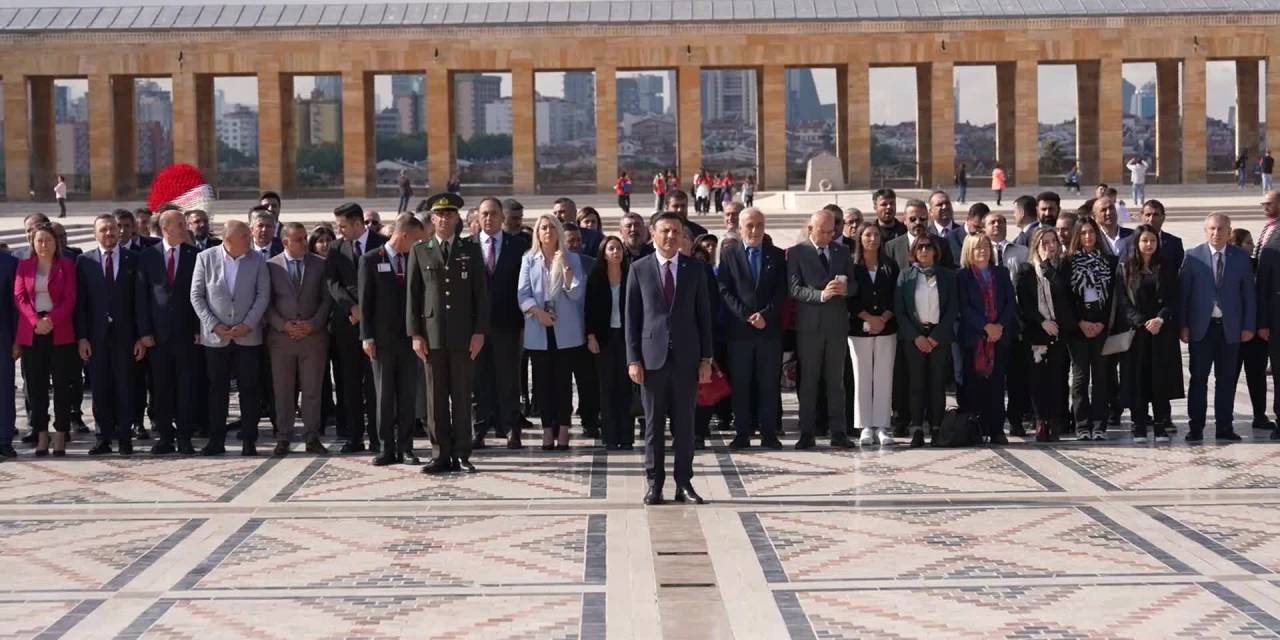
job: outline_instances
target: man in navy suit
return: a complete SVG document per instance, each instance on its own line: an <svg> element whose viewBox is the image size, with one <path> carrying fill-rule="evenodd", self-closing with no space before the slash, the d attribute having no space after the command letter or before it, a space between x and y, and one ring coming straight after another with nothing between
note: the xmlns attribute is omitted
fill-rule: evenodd
<svg viewBox="0 0 1280 640"><path fill-rule="evenodd" d="M116 209L113 213L118 226L118 243L123 249L135 252L141 251L145 247L158 243L161 239L146 235L138 235L137 230L137 220L134 212L126 209Z"/></svg>
<svg viewBox="0 0 1280 640"><path fill-rule="evenodd" d="M1159 234L1159 244L1157 252L1162 262L1166 267L1179 268L1184 260L1185 252L1182 241L1178 236L1165 232L1162 228L1166 218L1165 206L1158 200L1154 199L1147 199L1143 205L1140 218L1143 224L1151 225ZM1135 236L1131 234L1120 239L1117 245L1118 255L1122 260L1126 259L1133 246Z"/></svg>
<svg viewBox="0 0 1280 640"><path fill-rule="evenodd" d="M100 215L94 222L94 233L98 247L83 254L77 259L77 291L75 324L81 358L89 364L92 387L94 417L98 431L98 442L89 452L90 456L111 453L111 440L118 440L120 454L132 454L133 399L135 363L141 360L146 350L139 339L135 308L136 278L138 263L137 254L124 248L119 242L118 216Z"/></svg>
<svg viewBox="0 0 1280 640"><path fill-rule="evenodd" d="M1252 339L1257 324L1255 284L1249 256L1242 250L1230 244L1231 224L1228 215L1214 212L1205 219L1206 242L1188 251L1179 276L1181 293L1180 316L1185 320L1179 336L1190 345L1190 382L1188 392L1189 431L1186 438L1189 443L1202 441L1207 411L1207 386L1210 369L1216 373L1215 406L1216 436L1219 440L1239 441L1241 437L1232 429L1236 370L1239 345Z"/></svg>
<svg viewBox="0 0 1280 640"><path fill-rule="evenodd" d="M704 273L689 257L678 254L680 239L685 233L683 220L677 213L665 212L656 216L653 230L655 253L633 262L627 281L625 330L629 378L640 387L645 416L645 466L649 487L644 499L645 504L654 505L663 503L662 490L666 476L664 456L666 423L670 420L675 459L676 501L704 503L691 485L694 442L694 415L697 385L710 382L713 352L710 295Z"/></svg>
<svg viewBox="0 0 1280 640"><path fill-rule="evenodd" d="M16 434L15 366L13 358L0 356L0 457L7 458L17 457L12 442ZM16 308L13 295L2 295L0 299L0 347L5 348L5 354L10 353L15 339L16 323ZM0 290L12 292L18 260L15 256L0 252Z"/></svg>
<svg viewBox="0 0 1280 640"><path fill-rule="evenodd" d="M519 307L516 293L522 257L531 244L527 237L504 232L502 228L505 218L501 201L490 196L479 203L481 231L470 239L479 245L491 301L490 332L476 362L476 377L482 380L491 380L492 384L475 385L475 429L473 449L484 447L484 437L491 427L499 437L506 436L509 449L522 449L519 398L519 379L521 359L521 335L524 325L524 317Z"/></svg>
<svg viewBox="0 0 1280 640"><path fill-rule="evenodd" d="M722 252L718 274L719 292L727 312L729 377L733 382L733 398L736 434L729 447L735 449L749 448L752 429L759 429L762 446L773 449L782 448L776 434L779 409L777 390L780 384L782 357L782 334L781 311L788 292L786 256L782 250L764 242L765 216L759 209L752 207L745 210L739 218L739 231L743 242L727 245Z"/></svg>
<svg viewBox="0 0 1280 640"><path fill-rule="evenodd" d="M187 242L186 221L177 206L161 207L157 222L162 241L140 252L135 298L139 331L142 343L147 349L153 387L152 402L154 422L159 438L150 451L154 456L176 452L193 456L195 451L191 440L197 420L196 395L196 382L204 364L203 358L198 357L199 322L190 299L190 288L198 249Z"/></svg>

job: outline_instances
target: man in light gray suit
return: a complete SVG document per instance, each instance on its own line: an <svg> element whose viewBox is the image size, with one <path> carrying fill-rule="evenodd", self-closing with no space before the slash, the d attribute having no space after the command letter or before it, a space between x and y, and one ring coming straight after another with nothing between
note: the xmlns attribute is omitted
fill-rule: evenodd
<svg viewBox="0 0 1280 640"><path fill-rule="evenodd" d="M849 314L846 299L856 292L851 253L843 243L833 242L836 221L830 211L820 210L812 215L807 225L808 239L792 247L787 252L789 291L797 303L795 320L797 347L800 369L800 437L795 448L803 450L814 447L815 415L819 386L824 385L832 447L849 448L853 446L847 435L843 379L845 360L849 359L847 342Z"/></svg>
<svg viewBox="0 0 1280 640"><path fill-rule="evenodd" d="M205 346L209 388L209 440L200 455L213 456L225 453L224 445L231 379L233 370L238 384L241 418L242 456L257 455L255 445L261 406L259 385L263 338L262 322L270 300L270 282L265 261L261 255L250 251L250 229L240 220L228 220L225 225L223 245L204 250L197 256L191 288L191 302L201 325L201 343Z"/></svg>
<svg viewBox="0 0 1280 640"><path fill-rule="evenodd" d="M307 452L325 456L328 452L320 440L321 424L320 416L322 387L329 342L327 323L331 300L325 289L325 260L308 252L306 228L301 223L292 222L283 225L283 252L267 261L271 292L271 302L267 311L267 341L277 424L275 456L288 455L295 422L295 398L301 394L301 413Z"/></svg>

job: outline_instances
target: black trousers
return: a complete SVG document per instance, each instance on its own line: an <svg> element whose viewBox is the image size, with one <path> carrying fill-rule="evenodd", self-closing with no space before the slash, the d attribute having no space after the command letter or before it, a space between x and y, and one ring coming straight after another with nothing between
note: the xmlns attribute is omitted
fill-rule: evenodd
<svg viewBox="0 0 1280 640"><path fill-rule="evenodd" d="M1028 417L1032 415L1029 368L1031 357L1029 344L1019 338L1016 332L1011 332L1008 353L1008 360L1006 381L1007 395L1006 415L1010 425L1020 424Z"/></svg>
<svg viewBox="0 0 1280 640"><path fill-rule="evenodd" d="M29 422L34 432L47 432L49 425L49 404L51 389L53 397L53 428L58 432L65 433L69 431L71 404L80 400L71 396L71 382L74 377L80 375L81 363L76 344L54 345L51 334L34 336L32 345L23 348L22 369L27 378L25 382L29 404Z"/></svg>
<svg viewBox="0 0 1280 640"><path fill-rule="evenodd" d="M1067 346L1061 339L1048 346L1043 362L1031 362L1028 368L1031 406L1032 412L1037 420L1044 421L1064 420L1067 415L1068 363Z"/></svg>
<svg viewBox="0 0 1280 640"><path fill-rule="evenodd" d="M584 429L593 429L598 430L600 426L601 405L598 375L595 358L584 348L573 349L570 363L578 396L577 414Z"/></svg>
<svg viewBox="0 0 1280 640"><path fill-rule="evenodd" d="M781 387L782 339L778 337L730 342L728 346L728 370L732 385L732 397L736 435L740 438L747 438L756 430L764 440L777 438L776 429L779 416L779 396L773 391Z"/></svg>
<svg viewBox="0 0 1280 640"><path fill-rule="evenodd" d="M372 361L377 399L377 419L384 455L391 455L411 451L413 444L412 436L416 415L416 395L421 391L419 361L408 338L388 344L375 343L377 358Z"/></svg>
<svg viewBox="0 0 1280 640"><path fill-rule="evenodd" d="M975 349L964 349L963 361L964 369L964 391L968 397L966 404L968 410L976 414L984 436L990 438L1002 433L1005 415L1004 400L1006 388L1005 375L1008 360L1007 350L997 347L994 351L995 362L990 375L983 378L976 370Z"/></svg>
<svg viewBox="0 0 1280 640"><path fill-rule="evenodd" d="M572 413L572 392L571 377L572 367L580 357L579 352L585 350L581 348L557 349L553 333L548 329L548 348L544 350L528 350L532 360L534 401L538 408L543 429L569 427Z"/></svg>
<svg viewBox="0 0 1280 640"><path fill-rule="evenodd" d="M193 436L195 425L194 401L195 355L197 348L189 336L177 336L166 342L157 342L155 347L149 349L147 360L150 367L154 390L151 403L154 411L154 423L161 441L172 443L176 440L182 442L189 442Z"/></svg>
<svg viewBox="0 0 1280 640"><path fill-rule="evenodd" d="M471 455L472 429L470 412L472 383L474 364L467 350L441 349L430 349L427 362L431 384L434 421L432 425L432 438L436 448L436 458L441 459L457 458L466 459Z"/></svg>
<svg viewBox="0 0 1280 640"><path fill-rule="evenodd" d="M373 372L369 360L363 352L357 331L349 325L334 331L338 366L342 374L337 377L339 403L341 407L347 440L354 442L363 442L367 432L371 446L376 446L378 439L376 412L377 403ZM348 321L341 319L334 324Z"/></svg>
<svg viewBox="0 0 1280 640"><path fill-rule="evenodd" d="M521 329L493 328L485 338L485 344L476 361L476 377L486 383L475 385L474 392L475 405L473 411L475 419L476 436L485 436L491 427L500 438L513 431L518 433L521 426L519 410L519 369L522 358Z"/></svg>
<svg viewBox="0 0 1280 640"><path fill-rule="evenodd" d="M622 329L610 329L608 338L601 346L600 352L596 357L599 380L602 421L601 419L602 440L605 445L634 444L635 432L631 409L632 399L632 383L628 377L625 338Z"/></svg>
<svg viewBox="0 0 1280 640"><path fill-rule="evenodd" d="M694 447L694 410L696 405L697 367L693 362L681 367L674 362L673 354L669 353L666 361L660 369L645 371L644 383L641 387L641 399L645 415L645 473L650 485L660 490L666 479L665 455L667 426L669 421L674 451L674 475L677 486L690 483L693 472L692 462Z"/></svg>
<svg viewBox="0 0 1280 640"><path fill-rule="evenodd" d="M208 347L201 345L196 345L192 354L193 359L188 370L191 378L191 386L193 390L191 413L196 433L208 434L209 398L208 394L202 391L209 389L207 358Z"/></svg>
<svg viewBox="0 0 1280 640"><path fill-rule="evenodd" d="M622 195L618 195L618 206L625 213L630 213L630 194L624 194Z"/></svg>
<svg viewBox="0 0 1280 640"><path fill-rule="evenodd" d="M903 343L903 354L905 358L909 399L909 424L912 429L924 427L939 427L945 411L945 395L947 379L952 373L949 355L951 348L949 344L941 344L928 354L923 353L912 343Z"/></svg>
<svg viewBox="0 0 1280 640"><path fill-rule="evenodd" d="M1255 338L1240 345L1234 381L1237 386L1242 369L1244 373L1252 409L1252 417L1255 422L1267 421L1267 383L1266 374L1269 352L1269 343L1255 336Z"/></svg>
<svg viewBox="0 0 1280 640"><path fill-rule="evenodd" d="M236 379L241 413L240 420L240 436L243 443L255 443L257 438L257 428L261 415L261 384L260 377L263 346L246 346L233 343L225 347L206 348L205 358L207 365L209 384L209 426L209 441L220 445L225 439L230 397L230 381L233 375Z"/></svg>
<svg viewBox="0 0 1280 640"><path fill-rule="evenodd" d="M1104 425L1107 418L1110 393L1109 389L1110 381L1107 366L1107 358L1102 355L1101 351L1106 339L1104 334L1090 339L1078 334L1067 338L1067 344L1071 362L1071 411L1077 427L1088 424Z"/></svg>
<svg viewBox="0 0 1280 640"><path fill-rule="evenodd" d="M91 370L92 386L92 406L99 441L108 442L112 440L131 442L131 429L135 419L132 405L135 400L134 393L136 389L143 386L135 375L138 371L132 352L133 343L127 338L122 339L113 335L116 329L112 327L108 332L106 340L92 343L92 353L88 362Z"/></svg>

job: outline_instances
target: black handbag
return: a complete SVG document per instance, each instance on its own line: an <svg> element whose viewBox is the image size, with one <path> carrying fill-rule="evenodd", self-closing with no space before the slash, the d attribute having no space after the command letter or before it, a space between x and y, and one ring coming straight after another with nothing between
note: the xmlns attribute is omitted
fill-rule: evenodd
<svg viewBox="0 0 1280 640"><path fill-rule="evenodd" d="M975 415L955 409L949 409L945 414L939 428L932 438L931 446L940 447L967 447L980 445L982 441L979 422Z"/></svg>

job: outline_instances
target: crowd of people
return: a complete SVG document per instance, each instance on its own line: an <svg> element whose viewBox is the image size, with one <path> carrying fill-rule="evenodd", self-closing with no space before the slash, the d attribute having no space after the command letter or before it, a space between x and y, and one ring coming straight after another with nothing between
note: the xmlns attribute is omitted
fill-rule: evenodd
<svg viewBox="0 0 1280 640"><path fill-rule="evenodd" d="M673 188L651 218L627 211L612 234L597 211L560 197L549 212L527 222L518 200L483 197L464 219L462 197L441 192L386 223L353 201L334 209L332 224L281 223L281 197L266 192L247 220L227 219L215 237L205 205L170 200L93 219L94 248L81 252L41 213L24 220L29 246L0 255L0 285L14 292L0 300L0 340L10 340L14 357L0 366L0 457L14 457L13 361L19 362L34 454L60 456L82 423L75 415L87 375L97 438L90 455L129 454L148 414L156 435L151 454L173 453L221 455L228 427L236 428L242 455L256 455L260 417L270 420L275 456L289 455L297 421L305 451L325 456L324 431L333 424L343 453L370 452L376 465L419 464L413 438L429 436L434 454L424 472L475 471L470 455L493 435L515 450L538 420L543 450L568 450L575 411L584 436L616 451L633 449L638 432L644 436L651 503L662 502L664 434L672 432L677 499L701 501L690 484L692 451L704 447L714 421L734 433L731 449L780 448L782 388L794 382L799 396L798 450L814 448L820 435L836 448L955 443L953 430L968 425L983 444L1004 445L1010 435L1048 443L1072 432L1077 440L1103 440L1128 409L1134 441L1167 442L1175 431L1169 401L1188 397L1187 442L1205 438L1208 374L1216 373L1214 438L1232 442L1234 393L1241 369L1247 375L1255 428L1275 429L1266 408L1266 365L1280 355L1268 338L1280 321L1280 242L1276 191L1263 196L1264 225L1256 242L1219 212L1205 218L1203 243L1184 251L1182 240L1163 230L1165 211L1159 200L1146 199L1135 229L1120 225L1114 191L1103 185L1079 209L1063 211L1056 192L1016 198L1012 220L976 202L958 222L945 190L899 204L891 188L872 194L873 215L831 205L812 214L795 244L768 233L766 213L734 199L724 203L717 234L690 219L688 194ZM229 396L239 394L240 419L228 426ZM1190 350L1189 385L1183 382L1182 343ZM953 389L959 409L947 411L946 394Z"/></svg>

